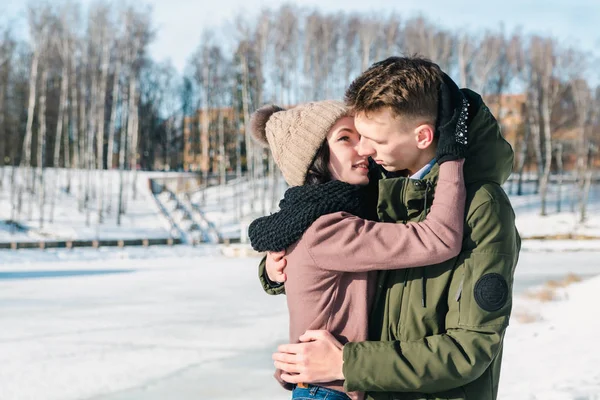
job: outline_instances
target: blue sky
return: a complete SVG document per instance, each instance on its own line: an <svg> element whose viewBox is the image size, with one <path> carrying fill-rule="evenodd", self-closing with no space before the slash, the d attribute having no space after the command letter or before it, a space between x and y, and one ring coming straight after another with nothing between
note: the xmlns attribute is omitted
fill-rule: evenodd
<svg viewBox="0 0 600 400"><path fill-rule="evenodd" d="M477 1L455 0L395 0L305 0L287 2L327 11L348 11L384 14L395 11L405 18L421 14L434 23L452 29L461 27L473 32L496 28L503 24L509 31L519 26L527 33L533 32L553 36L563 43L577 46L582 49L593 52L600 58L600 0L504 0L497 2L482 0ZM170 58L178 70L182 71L188 56L197 48L203 29L224 26L238 14L252 15L263 7L276 8L285 2L272 0L145 0L154 8L153 19L158 32L157 38L150 50L158 61ZM0 0L0 22L24 17L24 0ZM91 0L83 0L83 4L89 4Z"/></svg>

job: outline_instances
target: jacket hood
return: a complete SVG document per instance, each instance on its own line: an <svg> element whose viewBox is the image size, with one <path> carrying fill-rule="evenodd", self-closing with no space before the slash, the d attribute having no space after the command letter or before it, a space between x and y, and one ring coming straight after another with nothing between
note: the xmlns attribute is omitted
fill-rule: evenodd
<svg viewBox="0 0 600 400"><path fill-rule="evenodd" d="M483 101L480 95L468 89L461 89L469 103L468 146L464 167L465 183L473 183L481 181L490 181L501 185L506 182L513 170L514 153L511 146L502 135L500 127L497 121Z"/></svg>

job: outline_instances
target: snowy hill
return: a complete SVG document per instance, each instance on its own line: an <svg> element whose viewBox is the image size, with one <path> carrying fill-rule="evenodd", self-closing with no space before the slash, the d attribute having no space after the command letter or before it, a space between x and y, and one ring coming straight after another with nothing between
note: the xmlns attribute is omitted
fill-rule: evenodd
<svg viewBox="0 0 600 400"><path fill-rule="evenodd" d="M24 193L21 214L17 216L12 205L17 203L12 197L12 186L9 178L11 170L7 168L3 189L0 193L0 228L0 241L25 240L37 241L46 239L60 240L91 239L169 238L169 225L162 219L148 186L148 176L143 173L138 173L133 183L134 175L126 172L124 184L127 188L124 195L125 212L122 216L121 225L117 225L117 217L119 186L119 171L104 171L100 173L93 171L90 175L85 171L69 171L58 169L48 169L44 175L45 205L42 209L39 204L39 186L33 203L29 201L31 197ZM81 201L88 179L91 184L90 193L93 197L88 207L83 207ZM21 229L15 233L12 227L5 222L16 217ZM102 192L103 198L103 222L99 224L99 206L98 199ZM70 192L66 192L68 172L71 176ZM135 199L133 193L133 184L136 190ZM17 182L21 178L16 174Z"/></svg>

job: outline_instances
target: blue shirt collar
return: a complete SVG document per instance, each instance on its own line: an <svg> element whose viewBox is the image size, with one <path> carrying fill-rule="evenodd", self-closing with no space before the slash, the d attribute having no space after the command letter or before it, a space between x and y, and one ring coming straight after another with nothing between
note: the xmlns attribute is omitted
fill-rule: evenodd
<svg viewBox="0 0 600 400"><path fill-rule="evenodd" d="M409 179L423 179L424 176L427 175L434 165L436 161L435 157L427 164L418 171L409 177Z"/></svg>

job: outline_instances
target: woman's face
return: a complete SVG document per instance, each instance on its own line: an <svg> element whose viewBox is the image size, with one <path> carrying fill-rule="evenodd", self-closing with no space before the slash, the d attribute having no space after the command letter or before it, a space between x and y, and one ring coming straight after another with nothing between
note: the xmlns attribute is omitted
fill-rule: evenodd
<svg viewBox="0 0 600 400"><path fill-rule="evenodd" d="M330 158L328 167L333 179L338 180L357 185L365 185L369 183L368 172L368 160L367 156L360 156L357 151L360 139L360 136L355 128L353 117L341 117L330 130L327 136L327 140L330 152Z"/></svg>

